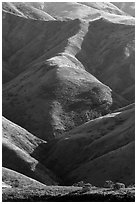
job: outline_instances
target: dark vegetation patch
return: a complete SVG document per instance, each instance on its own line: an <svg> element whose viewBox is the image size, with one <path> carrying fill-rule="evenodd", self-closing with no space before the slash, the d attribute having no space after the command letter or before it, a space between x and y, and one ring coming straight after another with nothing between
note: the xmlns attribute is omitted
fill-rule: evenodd
<svg viewBox="0 0 137 204"><path fill-rule="evenodd" d="M23 190L18 188L10 189L9 191L8 189L3 192L3 202L33 202L45 202L43 201L50 202L98 202L134 202L135 200L135 194L134 190L130 189L126 190L112 191L110 188L109 190L105 189L98 188L95 190L91 190L91 192L85 192L84 194L80 188L74 187L61 187L56 189L56 186L53 190L51 187L47 187L42 189L37 190L32 187L28 188L30 189L24 188Z"/></svg>

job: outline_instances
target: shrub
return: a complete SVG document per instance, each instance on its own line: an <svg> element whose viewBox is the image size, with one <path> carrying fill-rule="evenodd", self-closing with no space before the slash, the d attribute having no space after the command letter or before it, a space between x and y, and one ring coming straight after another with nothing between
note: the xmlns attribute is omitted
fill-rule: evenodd
<svg viewBox="0 0 137 204"><path fill-rule="evenodd" d="M91 190L92 185L89 183L85 184L82 188L82 192L87 192Z"/></svg>
<svg viewBox="0 0 137 204"><path fill-rule="evenodd" d="M81 181L76 184L80 187L83 187L84 186L84 182L82 181Z"/></svg>
<svg viewBox="0 0 137 204"><path fill-rule="evenodd" d="M130 188L135 188L135 184L131 184L127 187Z"/></svg>
<svg viewBox="0 0 137 204"><path fill-rule="evenodd" d="M114 184L113 188L116 190L123 188L125 188L125 184L122 183L118 183L118 182Z"/></svg>
<svg viewBox="0 0 137 204"><path fill-rule="evenodd" d="M73 184L73 186L81 187L85 187L83 186L88 185L86 184L82 181L80 181L78 182ZM91 185L91 184L90 183L90 185Z"/></svg>
<svg viewBox="0 0 137 204"><path fill-rule="evenodd" d="M111 180L107 180L109 181L105 181L104 188L113 188L114 184Z"/></svg>

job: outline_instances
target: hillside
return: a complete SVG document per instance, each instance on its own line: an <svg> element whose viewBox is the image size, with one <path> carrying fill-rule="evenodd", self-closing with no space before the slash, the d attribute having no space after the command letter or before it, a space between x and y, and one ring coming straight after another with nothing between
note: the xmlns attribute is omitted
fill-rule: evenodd
<svg viewBox="0 0 137 204"><path fill-rule="evenodd" d="M4 118L3 119L2 123L3 127L3 131L2 148L2 163L3 167L6 167L21 173L27 176L28 176L48 185L53 185L57 183L53 180L55 179L56 181L56 177L44 166L41 163L31 156L32 152L41 144L45 144L45 142L37 138L28 132L24 129Z"/></svg>
<svg viewBox="0 0 137 204"><path fill-rule="evenodd" d="M134 2L54 2L2 2L2 9L2 122L2 133L3 201L40 201L80 201L111 201L134 201L135 165L135 49L135 33ZM126 185L117 184L104 188L104 183L108 180L124 183ZM82 180L86 184L80 184ZM92 184L90 188L88 183Z"/></svg>
<svg viewBox="0 0 137 204"><path fill-rule="evenodd" d="M128 76L123 77L123 80L128 80L127 86L132 88L132 94L134 91L134 44L134 25L130 25L130 20L126 20L127 25L112 23L102 18L98 20L88 23L82 22L78 20L62 22L60 21L50 22L45 22L41 21L38 23L34 20L28 20L4 13L3 28L3 60L6 61L7 69L12 73L14 77L21 72L28 68L28 65L37 64L37 61L43 61L58 54L63 52L68 53L76 57L85 67L87 71L96 76L100 80L108 85L117 92L125 96L126 99L126 94L122 93L123 90L119 90L119 88L123 82L121 79L121 75L123 76L124 71ZM8 28L12 26L12 32L8 33ZM67 30L71 28L71 32L68 34ZM29 33L34 33L30 37ZM18 40L18 44L14 43ZM16 21L16 24L11 23ZM91 52L92 57L89 56ZM20 25L22 26L20 31ZM24 36L22 39L22 35Z"/></svg>
<svg viewBox="0 0 137 204"><path fill-rule="evenodd" d="M33 179L31 179L31 178L17 172L7 168L3 167L2 170L2 181L6 184L12 187L13 188L25 188L31 186L33 186L37 188L42 186L46 186L45 185Z"/></svg>
<svg viewBox="0 0 137 204"><path fill-rule="evenodd" d="M58 56L47 61L44 66L41 66L37 68L30 69L24 73L20 75L15 79L6 85L3 90L3 113L6 117L24 127L31 132L36 135L43 139L47 140L51 139L56 136L63 131L67 130L81 124L86 121L108 111L108 109L112 102L111 95L111 90L96 79L96 78L89 74L84 70L79 68L77 69L70 64L69 70L64 66L62 67L59 63L64 61L66 62L67 57ZM80 103L83 103L83 106L81 107ZM23 80L25 76L26 80ZM32 84L29 87L28 84Z"/></svg>
<svg viewBox="0 0 137 204"><path fill-rule="evenodd" d="M134 38L134 26L129 25L115 24L108 21L104 19L100 19L89 23L88 30L84 38L81 46L81 50L76 54L77 59L82 62L87 71L91 73L95 76L102 82L109 86L114 92L130 102L134 102L134 78L135 58L134 53L135 55ZM126 96L125 91L127 94Z"/></svg>
<svg viewBox="0 0 137 204"><path fill-rule="evenodd" d="M130 202L135 200L135 189L134 187L130 187L123 189L115 191L106 189L104 188L92 187L90 192L83 192L81 187L68 186L47 186L35 180L25 176L12 170L3 167L2 172L2 181L3 179L2 186L3 187L2 198L3 202L20 202L20 201L24 202L28 201L29 202L35 202L48 201L57 202L62 201L66 202L71 201L77 202L76 201L108 201L120 201L118 202L127 201L125 202L130 201Z"/></svg>
<svg viewBox="0 0 137 204"><path fill-rule="evenodd" d="M8 57L10 65L9 68L17 77L12 80L8 83L4 84L3 89L3 115L36 135L46 140L54 137L62 132L70 129L108 111L108 109L112 102L111 95L111 90L107 86L103 84L85 70L82 64L72 55L68 53L65 50L70 47L68 38L76 34L83 25L80 20L61 22L55 21L51 23L42 21L38 25L35 21L23 19L18 17L15 19L17 23L14 30L14 24L12 32L10 32L10 37L7 31L3 29L4 38L12 39L11 43L18 38L14 35L16 30L22 21L24 25L18 34L19 43L17 44L17 48L12 44L15 50L27 42L31 36L27 35L30 29L31 33L34 29L37 31L33 33L34 39L31 43L15 53L12 57L5 56L5 60ZM10 19L7 13L4 21L10 24L11 18ZM51 34L54 30L58 33L51 38ZM22 32L25 40L21 41L20 40ZM40 36L36 35L41 28ZM63 32L62 38L60 38L60 32ZM66 31L71 28L71 33ZM43 26L44 23L47 27L47 29ZM27 54L32 50L31 55ZM50 49L50 53L45 52ZM79 106L83 102L83 107ZM37 25L39 30L35 29ZM35 40L39 38L40 42ZM27 26L29 30L25 30ZM44 38L40 38L42 34ZM35 50L35 45L38 49ZM92 112L88 113L90 109ZM45 125L45 119L47 122ZM83 30L85 32L84 27Z"/></svg>
<svg viewBox="0 0 137 204"><path fill-rule="evenodd" d="M92 183L93 185L102 186L105 180L111 180L116 181L123 182L128 185L134 182L134 142L134 107L127 110L119 112L109 114L105 116L97 118L82 125L76 128L62 136L59 140L52 143L48 143L50 150L46 157L41 153L43 156L41 159L42 163L44 161L46 165L64 179L66 183L72 184L81 180Z"/></svg>
<svg viewBox="0 0 137 204"><path fill-rule="evenodd" d="M7 72L12 73L13 79L3 85L3 115L12 121L18 124L31 132L41 138L47 140L51 139L72 128L108 112L112 105L112 109L124 106L134 101L134 35L134 26L122 24L113 23L103 18L87 23L78 19L63 21L39 21L18 17L8 13L4 13L3 26L3 60L5 63ZM9 28L12 31L8 32Z"/></svg>
<svg viewBox="0 0 137 204"><path fill-rule="evenodd" d="M18 126L3 118L3 166L17 171L40 181L48 185L50 180L49 176L55 180L56 177L49 172L49 169L53 171L58 177L62 179L65 184L72 184L81 180L92 183L93 185L102 186L105 180L110 180L123 182L127 185L134 184L134 106L126 107L118 112L112 113L102 117L97 118L82 125L63 135L56 140L47 143L35 137ZM18 162L18 167L14 161ZM45 166L49 168L45 169ZM92 174L88 173L92 171ZM112 169L112 164L114 168ZM29 137L29 141L27 141Z"/></svg>
<svg viewBox="0 0 137 204"><path fill-rule="evenodd" d="M23 201L23 202L28 201L39 201L43 200L54 199L58 198L58 196L63 195L77 191L82 189L79 187L75 187L55 186L47 186L33 179L10 169L6 168L2 168L2 188L3 186L2 198L3 202L8 201L6 202L20 201L18 202Z"/></svg>
<svg viewBox="0 0 137 204"><path fill-rule="evenodd" d="M40 3L35 3L31 2L33 3L27 2L2 2L2 6L3 10L8 12L19 16L24 18L28 18L42 20L48 21L49 20L55 20L54 18L45 12L40 8L42 8L42 4Z"/></svg>
<svg viewBox="0 0 137 204"><path fill-rule="evenodd" d="M81 18L83 19L90 20L97 17L101 15L105 15L109 14L114 15L127 15L123 12L117 7L110 3L104 2L100 3L90 2L92 3L84 2L85 3L79 2L80 3L72 2L45 2L3 2L2 6L4 11L8 11L9 12L26 18L30 18L42 20L49 20L70 18L71 19Z"/></svg>
<svg viewBox="0 0 137 204"><path fill-rule="evenodd" d="M130 14L130 15L135 17L135 2L112 2L112 4L116 5L118 8L128 14Z"/></svg>

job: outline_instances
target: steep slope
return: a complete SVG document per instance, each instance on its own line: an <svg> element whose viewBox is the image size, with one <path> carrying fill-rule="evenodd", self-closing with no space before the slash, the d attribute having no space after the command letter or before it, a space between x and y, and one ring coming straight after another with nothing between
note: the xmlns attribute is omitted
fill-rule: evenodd
<svg viewBox="0 0 137 204"><path fill-rule="evenodd" d="M114 92L124 98L130 102L134 102L134 84L135 54L135 45L134 41L135 37L135 27L132 25L128 25L118 24L112 23L104 19L100 19L89 23L88 31L85 36L83 40L81 45L81 49L76 55L77 59L82 62L87 71L91 73L95 76L102 82L109 86Z"/></svg>
<svg viewBox="0 0 137 204"><path fill-rule="evenodd" d="M105 2L101 3L102 2L97 3L93 2L87 3L89 2L83 2L85 3L79 2L80 3L72 2L3 2L2 6L4 10L27 18L32 18L46 20L52 20L55 18L59 19L69 18L73 19L80 18L88 20L90 20L104 14L109 14L114 15L112 14L119 15L125 15L125 13L121 10L114 6L113 4Z"/></svg>
<svg viewBox="0 0 137 204"><path fill-rule="evenodd" d="M37 188L42 186L46 186L41 183L24 175L10 169L3 167L2 170L2 180L5 184L10 185L13 189L15 186L15 188L19 187L17 188L25 188L30 186L37 187Z"/></svg>
<svg viewBox="0 0 137 204"><path fill-rule="evenodd" d="M3 114L9 119L20 125L44 140L51 139L58 136L59 134L85 122L92 118L96 117L107 112L112 103L111 95L111 91L108 87L104 85L94 77L71 61L66 56L60 55L47 60L44 64L32 67L21 74L9 83L3 87Z"/></svg>
<svg viewBox="0 0 137 204"><path fill-rule="evenodd" d="M104 17L113 22L117 22L122 23L122 22L126 24L128 20L129 21L134 21L134 18L131 17L114 5L108 2L65 2L45 2L42 9L55 18L60 20L67 19L77 19L75 18L83 19L87 21L91 21L92 20L100 17Z"/></svg>
<svg viewBox="0 0 137 204"><path fill-rule="evenodd" d="M135 2L112 2L112 4L116 5L116 6L126 13L131 15L132 16L136 17L135 16Z"/></svg>
<svg viewBox="0 0 137 204"><path fill-rule="evenodd" d="M107 180L119 181L123 182L128 185L134 182L134 139L134 108L134 107L121 112L112 113L107 115L103 117L98 118L88 122L76 128L62 136L59 140L52 143L47 143L51 148L45 159L44 153L41 161L47 165L51 169L63 178L65 182L71 184L81 180L92 183L94 185L102 185Z"/></svg>
<svg viewBox="0 0 137 204"><path fill-rule="evenodd" d="M41 10L42 4L37 3L23 2L2 2L2 6L3 10L11 13L22 17L27 18L42 20L55 20L54 18L45 12Z"/></svg>
<svg viewBox="0 0 137 204"><path fill-rule="evenodd" d="M81 180L92 183L94 185L102 186L105 180L111 180L125 183L127 185L134 183L134 104L133 106L135 91L135 33L134 18L127 15L109 3L97 3L87 2L83 3L65 2L39 2L9 3L3 2L3 9L3 115L12 121L3 118L3 166L10 169L14 170L39 181L47 185L54 185L59 181L63 181L65 186ZM54 174L55 173L63 180L59 180ZM7 175L10 170L4 171Z"/></svg>
<svg viewBox="0 0 137 204"><path fill-rule="evenodd" d="M110 105L114 109L133 102L134 98L129 96L134 94L134 26L116 23L113 23L103 18L98 19L89 23L79 19L63 21L50 21L48 22L22 18L8 13L4 13L3 18L3 58L7 70L15 77L3 86L3 114L12 121L20 125L41 138L45 139L50 139L56 137L63 132L67 131L80 124L108 112ZM103 85L100 81L110 86L114 92L112 92L113 102L111 96L111 91L107 86ZM93 75L100 79L99 82Z"/></svg>
<svg viewBox="0 0 137 204"><path fill-rule="evenodd" d="M110 86L114 93L114 101L121 101L121 106L122 106L134 101L134 71L135 63L134 56L135 52L134 43L135 34L134 26L127 20L128 25L116 23L113 23L103 18L88 23L78 20L60 22L62 21L48 22L28 20L4 13L3 26L3 59L7 70L11 73L10 78L8 73L4 72L4 77L3 82L6 82L31 66L44 61L49 58L55 56L59 53L65 53L72 55L71 60L73 60L74 56L83 64L87 71L94 75L102 82ZM9 33L9 29L13 29ZM33 35L29 35L29 33L33 33Z"/></svg>
<svg viewBox="0 0 137 204"><path fill-rule="evenodd" d="M122 10L115 6L114 5L113 3L105 2L80 2L78 3L83 4L89 7L94 8L98 10L103 13L104 12L112 14L121 15L127 15L123 12L122 11Z"/></svg>
<svg viewBox="0 0 137 204"><path fill-rule="evenodd" d="M36 149L39 144L44 144L47 142L40 139L33 135L23 128L10 121L3 117L2 118L2 127L3 139L7 139L10 143L16 146L22 150L30 154Z"/></svg>
<svg viewBox="0 0 137 204"><path fill-rule="evenodd" d="M3 84L9 81L15 77L15 75L10 71L9 70L8 63L3 60L2 65L2 82Z"/></svg>
<svg viewBox="0 0 137 204"><path fill-rule="evenodd" d="M83 19L87 21L90 21L99 17L105 17L111 21L120 22L124 21L126 24L126 21L131 20L132 22L133 18L132 17L128 15L113 4L112 4L108 2L67 2L44 2L44 3L42 6L42 11L44 11L46 12L55 18L60 20L67 19L77 19L75 18Z"/></svg>
<svg viewBox="0 0 137 204"><path fill-rule="evenodd" d="M3 119L3 124L2 122L3 128L3 135L2 156L2 162L3 166L11 169L21 173L44 183L48 185L56 184L56 181L53 180L57 178L46 168L30 155L40 144L45 144L45 142L37 138L28 132L24 129L4 118Z"/></svg>
<svg viewBox="0 0 137 204"><path fill-rule="evenodd" d="M8 13L3 12L3 60L7 62L7 66L9 71L10 71L16 75L20 73L26 69L28 65L34 61L35 65L37 62L37 58L43 57L45 59L39 61L43 61L46 59L56 55L64 50L68 43L68 39L79 31L80 27L80 22L78 19L73 21L63 21L65 22L57 21L48 22L42 21L38 21L30 19L21 18Z"/></svg>
<svg viewBox="0 0 137 204"><path fill-rule="evenodd" d="M69 174L68 179L72 179L70 180L73 181L73 179L79 181L84 179L82 178L86 178L84 180L94 184L102 186L106 180L107 180L111 179L112 181L121 182L125 183L126 185L133 184L135 181L135 170L134 172L135 166L134 167L135 161L135 142L130 142L130 143L116 150L111 152L106 155L101 156L98 158L90 162L90 161L85 164L83 164Z"/></svg>

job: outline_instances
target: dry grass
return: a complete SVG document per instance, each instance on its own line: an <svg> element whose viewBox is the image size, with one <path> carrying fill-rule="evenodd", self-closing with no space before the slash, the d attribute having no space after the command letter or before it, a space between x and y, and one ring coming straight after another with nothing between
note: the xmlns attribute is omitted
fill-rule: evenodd
<svg viewBox="0 0 137 204"><path fill-rule="evenodd" d="M3 201L13 202L18 202L22 201L23 202L27 201L30 202L30 201L37 202L51 201L55 202L62 201L67 202L71 201L72 202L81 201L85 202L86 201L92 202L99 201L99 202L104 201L109 201L113 202L115 201L120 202L124 201L126 202L130 201L134 202L135 198L135 192L133 188L127 189L123 189L119 191L113 191L110 189L97 188L88 192L84 193L81 191L81 187L71 187L73 186L67 187L63 186L47 187L42 187L42 186L38 188L31 186L32 187L21 189L17 188L11 189L6 189L3 193Z"/></svg>
<svg viewBox="0 0 137 204"><path fill-rule="evenodd" d="M31 155L40 144L45 144L45 142L39 139L28 132L24 129L4 118L3 119L3 137L2 154L3 160L2 162L3 166L12 169L32 178L33 178L44 183L48 185L56 184L56 181L53 180L57 178L44 166L36 159L35 158L36 154L33 158Z"/></svg>
<svg viewBox="0 0 137 204"><path fill-rule="evenodd" d="M101 187L105 180L110 179L116 181L123 182L127 185L134 183L134 110L133 106L124 108L102 117L111 111L129 104L134 101L134 64L135 60L134 37L135 33L134 18L127 16L123 16L123 12L118 9L110 3L84 3L66 2L62 4L58 2L34 3L4 3L3 4L3 60L3 113L7 118L21 126L20 127L3 118L3 165L8 168L14 169L16 172L3 168L3 178L4 182L13 186L11 189L3 189L3 201L39 201L65 199L69 201L82 199L93 201L100 199L99 201L127 201L134 201L134 192L127 191L119 192L109 192L99 188L95 191L83 195L75 187L63 187L53 186L47 187L29 178L30 177L48 185L52 185L57 184L57 180L61 181L50 171L46 167L53 170L58 176L62 178L65 184L70 184L82 180L90 182ZM23 176L17 172L20 172L28 177ZM31 134L24 129L30 130ZM72 191L77 191L73 195ZM62 196L67 193L70 195ZM44 142L43 139L49 143Z"/></svg>
<svg viewBox="0 0 137 204"><path fill-rule="evenodd" d="M42 158L42 160L47 162L45 164L55 172L57 172L61 177L66 179L65 181L70 183L75 182L82 180L86 181L86 182L90 181L94 185L102 185L105 180L111 179L115 181L119 181L123 182L127 184L134 183L134 118L134 107L130 109L122 112L114 113L96 119L88 122L79 127L76 128L62 136L53 146L54 147L50 146L51 150L49 151L47 159ZM52 166L53 163L57 165Z"/></svg>
<svg viewBox="0 0 137 204"><path fill-rule="evenodd" d="M83 2L85 3L78 2L80 3L72 2L63 2L63 4L59 2L58 3L48 2L41 3L41 2L34 3L26 2L19 3L19 2L10 3L8 2L4 2L3 5L3 9L14 14L29 18L33 18L41 20L51 20L55 18L60 19L71 18L69 19L82 18L88 20L95 18L98 16L105 14L118 15L124 15L126 14L112 4L110 3L89 3Z"/></svg>
<svg viewBox="0 0 137 204"><path fill-rule="evenodd" d="M12 170L5 168L3 168L2 173L2 179L5 184L11 186L11 188L3 188L3 192L2 197L4 202L13 202L19 201L17 202L24 201L22 202L29 201L27 202L33 201L37 202L44 201L80 201L130 201L134 201L135 188L131 187L115 191L111 189L100 188L96 187L91 188L91 190L87 192L83 192L81 187L67 186L46 186L39 182Z"/></svg>
<svg viewBox="0 0 137 204"><path fill-rule="evenodd" d="M4 11L7 11L14 14L22 17L27 18L42 20L48 21L49 20L55 20L54 18L45 12L43 11L39 8L34 7L33 4L27 3L21 2L23 3L17 2L13 2L15 3L9 2L3 2L2 5Z"/></svg>
<svg viewBox="0 0 137 204"><path fill-rule="evenodd" d="M24 188L32 186L35 188L45 187L45 185L31 178L17 172L7 168L3 167L2 170L2 181L6 183L8 185L12 186L12 188Z"/></svg>
<svg viewBox="0 0 137 204"><path fill-rule="evenodd" d="M79 41L74 41L73 36L77 38L80 37L80 42L82 39L81 28L85 35L87 31L84 24L79 20L59 22L58 21L48 22L41 21L39 22L26 19L16 18L7 14L4 20L5 28L3 32L12 44L12 48L15 50L14 54L8 53L10 56L10 68L18 76L3 86L3 112L4 116L28 130L32 133L45 140L49 140L59 135L63 132L71 129L76 126L81 125L82 123L99 116L108 112L111 105L112 104L111 91L107 86L103 84L92 75L87 72L79 61L75 58L73 54L67 52L74 42L73 51L77 53L77 47L79 47ZM6 30L10 27L8 26L13 26L12 32L9 35ZM11 19L17 22L16 27L12 23ZM19 43L13 43L18 39ZM29 32L33 33L30 37ZM5 58L7 57L7 53L5 53ZM22 24L21 30L20 28L20 24ZM63 33L61 36L59 32ZM24 37L22 40L22 33ZM19 32L15 32L19 29ZM63 54L57 54L61 52Z"/></svg>

